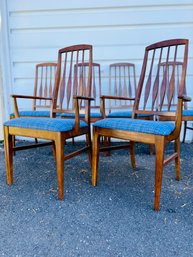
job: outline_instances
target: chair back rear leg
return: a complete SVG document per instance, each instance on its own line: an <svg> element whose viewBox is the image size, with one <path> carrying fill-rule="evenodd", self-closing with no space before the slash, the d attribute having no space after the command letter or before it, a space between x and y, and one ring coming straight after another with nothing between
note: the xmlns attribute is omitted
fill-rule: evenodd
<svg viewBox="0 0 193 257"><path fill-rule="evenodd" d="M136 167L135 154L135 142L131 141L130 142L130 148L129 146L130 154L131 164L133 169L137 168Z"/></svg>
<svg viewBox="0 0 193 257"><path fill-rule="evenodd" d="M88 133L86 135L86 141L88 148L89 146L88 150L88 154L90 165L92 165L92 146L91 135L92 134Z"/></svg>
<svg viewBox="0 0 193 257"><path fill-rule="evenodd" d="M184 127L183 134L183 138L182 143L185 143L186 133L187 125L187 121L184 121Z"/></svg>

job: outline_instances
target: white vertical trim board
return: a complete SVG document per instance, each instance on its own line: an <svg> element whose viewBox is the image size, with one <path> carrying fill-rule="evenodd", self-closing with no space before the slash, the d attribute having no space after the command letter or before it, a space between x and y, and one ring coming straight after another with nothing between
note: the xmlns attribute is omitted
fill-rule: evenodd
<svg viewBox="0 0 193 257"><path fill-rule="evenodd" d="M83 1L73 0L69 1L59 0L55 1L49 0L13 0L7 2L6 17L7 15L8 42L11 64L11 69L12 85L9 85L9 90L15 93L32 94L33 90L34 68L36 63L47 61L56 61L58 49L69 45L81 43L88 43L94 45L94 61L101 63L103 89L103 93L107 92L108 84L108 64L119 61L132 62L136 64L137 79L138 79L141 67L145 46L158 41L171 38L187 38L190 40L189 59L187 78L187 88L188 94L193 96L193 92L192 88L193 82L193 0L139 0L135 1L125 0L102 0L87 0ZM20 108L26 108L27 103L23 102ZM193 103L191 102L191 106L193 109Z"/></svg>

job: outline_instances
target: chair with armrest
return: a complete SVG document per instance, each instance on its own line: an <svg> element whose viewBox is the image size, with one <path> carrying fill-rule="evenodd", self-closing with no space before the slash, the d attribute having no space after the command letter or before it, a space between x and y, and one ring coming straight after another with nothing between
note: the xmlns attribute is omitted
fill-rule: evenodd
<svg viewBox="0 0 193 257"><path fill-rule="evenodd" d="M33 96L27 95L15 95L17 94L12 95L12 97L18 99L17 101L25 100L32 101L32 105L31 110L20 110L18 113L19 117L50 117L50 110L55 79L56 71L57 67L57 63L49 62L46 62L42 63L36 64L35 74L35 78ZM14 112L10 114L10 119L11 119L15 118ZM15 146L15 137L13 143ZM35 141L37 144L37 140L35 137ZM18 102L16 106L19 106Z"/></svg>
<svg viewBox="0 0 193 257"><path fill-rule="evenodd" d="M58 57L57 70L53 95L52 100L52 105L50 111L50 118L42 118L38 117L36 118L22 117L18 118L18 111L16 98L14 98L15 114L16 118L8 121L4 123L4 140L7 181L10 186L13 182L13 152L19 150L25 149L29 146L19 146L13 147L12 141L14 136L30 137L34 137L51 141L56 161L58 186L58 199L62 200L64 196L64 161L77 155L84 151L88 150L90 161L91 159L91 147L90 124L90 102L91 100L90 95L92 76L92 45L76 45L63 48L58 51ZM68 139L83 135L86 137L85 145L80 149L68 154L64 154L65 141ZM84 92L80 89L83 87L83 75L79 76L77 72L74 75L74 65L81 61L82 63L89 62L89 71L86 83L86 89ZM76 114L74 119L63 119L56 117L56 113L62 113L66 111L71 111L70 110ZM84 121L80 120L79 113L79 108L81 100L87 102L85 110L86 112Z"/></svg>
<svg viewBox="0 0 193 257"><path fill-rule="evenodd" d="M137 142L154 145L155 147L155 162L154 209L159 212L160 206L160 198L162 182L163 167L170 162L175 160L176 174L176 179L180 180L180 146L179 137L182 119L182 109L183 101L187 101L191 100L183 95L185 84L186 71L188 54L188 40L184 39L172 39L153 44L146 47L144 57L139 83L133 109L132 118L106 118L93 124L93 144L92 167L92 185L96 187L98 175L99 152L114 148L110 148L100 147L100 137L102 136L115 138L130 141L130 155L132 167L136 168L134 146L136 141ZM174 63L172 72L169 79L170 83L169 87L172 89L174 86L175 71L176 73L175 64L178 60L182 62L182 70L179 87L178 99L178 103L176 111L172 110L172 114L161 109L167 96L166 91L166 85L168 74L165 68L163 73L159 70L161 69L160 65L163 61L167 63L172 62ZM165 144L174 141L174 152L168 158L164 159ZM157 119L161 114L175 117L175 122L159 121ZM138 114L154 116L154 120L135 119ZM102 98L102 106L104 107L105 98ZM170 102L172 102L173 93L170 96ZM113 149L119 149L118 146ZM159 110L156 108L159 106Z"/></svg>
<svg viewBox="0 0 193 257"><path fill-rule="evenodd" d="M131 63L124 62L122 63L113 63L109 65L109 93L108 95L113 97L109 97L109 113L106 114L106 117L110 118L111 116L112 118L119 117L127 117L131 118L132 114L133 103L135 103L131 99L135 98L136 92L136 81L135 64ZM120 100L116 98L118 96L124 98Z"/></svg>
<svg viewBox="0 0 193 257"><path fill-rule="evenodd" d="M32 101L32 106L31 110L20 110L19 112L19 116L22 117L50 117L50 109L53 91L54 85L57 66L57 63L49 62L44 62L46 63L42 63L36 64L35 75L35 80L34 85L33 96L25 95L14 95L14 98L20 99L22 100L27 99L31 99ZM11 115L10 113L10 118L14 118L14 113L12 113Z"/></svg>
<svg viewBox="0 0 193 257"><path fill-rule="evenodd" d="M182 137L182 141L184 144L186 137L186 132L189 128L189 130L193 130L193 128L188 125L189 120L190 121L193 121L193 110L188 108L188 106L186 102L185 102L183 106L182 119L182 120L184 124ZM169 87L170 82L169 79L171 73L173 68L173 64L174 63L170 62L166 65L166 63L161 63L160 65L162 68L162 73L167 67L168 79L167 77L167 82L168 88L167 86L168 93L167 91L168 98L167 96L166 102L164 108L170 107L172 110L172 107L177 105L177 102L175 97L174 96L170 105L169 103L170 99L169 98L170 93L171 95L171 90ZM178 93L180 81L179 82L182 70L182 64L184 63L178 62L175 63L175 68L176 70L175 75L174 86L172 90L172 94L177 95ZM186 94L186 83L184 89L184 94ZM162 116L161 115L160 120L164 120L164 117ZM169 119L173 120L173 116ZM169 118L170 117L167 117L167 121Z"/></svg>
<svg viewBox="0 0 193 257"><path fill-rule="evenodd" d="M100 106L101 86L101 73L100 64L98 63L93 62L92 65L92 78L91 91L91 95L94 99L95 100L91 102L91 107L90 105L91 110L90 115L90 119L91 123L92 123L102 118L102 115L100 111ZM75 73L77 69L79 73L79 76L83 76L84 80L82 81L85 88L87 77L88 79L89 63L78 63L75 67L74 71ZM82 102L82 104L80 107L80 118L84 120L85 116L84 108L85 110L84 102ZM61 115L63 119L64 118L73 118L73 114L71 113L65 113Z"/></svg>

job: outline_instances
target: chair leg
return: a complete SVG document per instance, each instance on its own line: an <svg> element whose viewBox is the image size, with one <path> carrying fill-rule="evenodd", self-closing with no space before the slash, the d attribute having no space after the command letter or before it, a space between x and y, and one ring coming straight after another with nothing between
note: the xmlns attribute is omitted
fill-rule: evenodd
<svg viewBox="0 0 193 257"><path fill-rule="evenodd" d="M130 141L130 149L129 147L130 151L130 155L132 168L135 169L136 168L135 153L135 143L132 141Z"/></svg>
<svg viewBox="0 0 193 257"><path fill-rule="evenodd" d="M97 185L98 171L99 154L99 146L100 148L99 144L100 138L98 134L94 132L95 129L93 130L94 134L93 132L93 136L92 153L92 185L95 186Z"/></svg>
<svg viewBox="0 0 193 257"><path fill-rule="evenodd" d="M155 163L155 188L154 205L154 209L155 211L159 211L160 209L160 199L162 182L163 166L164 158L165 142L164 137L157 136L159 137L156 138L155 147L156 158Z"/></svg>
<svg viewBox="0 0 193 257"><path fill-rule="evenodd" d="M109 147L111 142L111 138L109 137L104 137L103 145L107 147ZM105 157L110 156L110 151L108 150L109 151L105 151L104 154Z"/></svg>
<svg viewBox="0 0 193 257"><path fill-rule="evenodd" d="M180 140L181 139L177 138L174 143L175 152L177 153L177 157L175 158L176 174L176 180L178 180L179 182L180 178Z"/></svg>
<svg viewBox="0 0 193 257"><path fill-rule="evenodd" d="M86 141L88 148L89 146L88 151L88 155L91 166L92 164L92 144L91 137L90 133L88 134L86 134Z"/></svg>
<svg viewBox="0 0 193 257"><path fill-rule="evenodd" d="M4 126L4 142L5 156L6 168L7 182L9 185L13 184L13 153L14 155L13 148L13 143L14 137L10 135L9 134L9 127Z"/></svg>
<svg viewBox="0 0 193 257"><path fill-rule="evenodd" d="M58 133L57 138L55 140L56 159L57 172L58 188L58 198L59 200L63 200L64 196L64 146L65 142L64 138L63 138L61 133Z"/></svg>
<svg viewBox="0 0 193 257"><path fill-rule="evenodd" d="M187 126L187 121L184 121L184 127L183 134L183 138L182 143L185 143L186 134Z"/></svg>

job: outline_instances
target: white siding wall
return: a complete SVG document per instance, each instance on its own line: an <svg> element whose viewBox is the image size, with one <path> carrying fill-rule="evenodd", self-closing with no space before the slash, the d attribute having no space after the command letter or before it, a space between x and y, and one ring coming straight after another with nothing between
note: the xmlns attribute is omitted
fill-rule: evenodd
<svg viewBox="0 0 193 257"><path fill-rule="evenodd" d="M113 62L122 61L128 61L136 64L137 80L141 67L145 46L154 42L171 38L187 38L190 40L189 57L187 80L188 94L193 96L193 0L138 0L134 1L128 0L86 0L82 1L76 0L59 0L55 1L51 0L3 0L7 8L6 13L8 21L8 36L10 55L10 59L12 78L12 85L7 85L15 93L32 94L34 73L34 68L36 63L47 61L56 61L58 49L69 45L81 43L88 43L94 45L94 61L101 64L102 72L103 92L105 93L108 86L108 65ZM26 102L24 102L22 107L26 106ZM193 107L193 103L189 104Z"/></svg>

